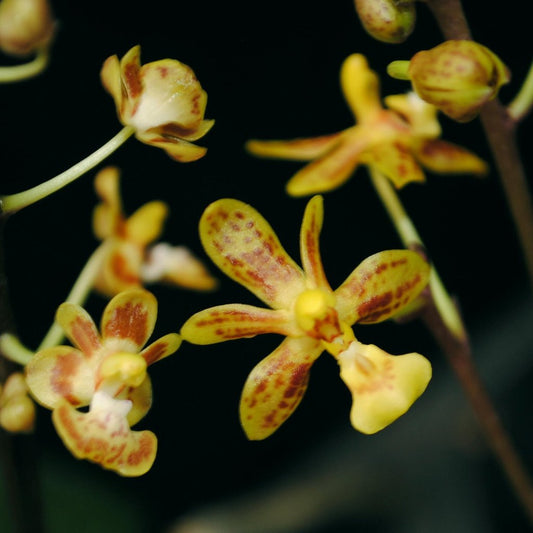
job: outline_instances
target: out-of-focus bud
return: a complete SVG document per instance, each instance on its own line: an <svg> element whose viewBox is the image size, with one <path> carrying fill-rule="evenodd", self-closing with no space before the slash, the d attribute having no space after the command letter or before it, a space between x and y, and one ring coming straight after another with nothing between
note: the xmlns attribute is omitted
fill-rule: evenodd
<svg viewBox="0 0 533 533"><path fill-rule="evenodd" d="M35 404L28 395L28 388L24 376L19 371L9 376L0 392L0 427L12 433L29 432L33 430L35 419Z"/></svg>
<svg viewBox="0 0 533 533"><path fill-rule="evenodd" d="M48 45L53 37L55 26L55 22L47 0L1 0L0 5L0 48L3 52L16 56L24 56Z"/></svg>
<svg viewBox="0 0 533 533"><path fill-rule="evenodd" d="M404 42L414 29L416 18L416 12L414 4L414 0L354 0L357 13L364 28L372 37L380 41L390 43L400 43Z"/></svg>
<svg viewBox="0 0 533 533"><path fill-rule="evenodd" d="M416 93L425 101L434 105L451 118L460 122L466 122L475 118L484 104L496 97L501 86L510 80L509 70L499 58L485 46L469 40L449 40L429 50L421 51L414 55L409 63L408 76Z"/></svg>

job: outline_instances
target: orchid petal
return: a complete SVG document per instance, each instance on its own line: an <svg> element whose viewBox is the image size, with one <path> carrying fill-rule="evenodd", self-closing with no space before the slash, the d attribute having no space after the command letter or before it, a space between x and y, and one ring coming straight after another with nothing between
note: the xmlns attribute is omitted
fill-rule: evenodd
<svg viewBox="0 0 533 533"><path fill-rule="evenodd" d="M94 285L97 290L104 294L112 297L120 292L140 285L140 272L143 258L141 247L125 240L115 240L111 245L103 261Z"/></svg>
<svg viewBox="0 0 533 533"><path fill-rule="evenodd" d="M182 162L190 162L195 161L204 156L207 151L207 148L195 145L191 143L181 139L173 137L165 137L157 133L151 132L142 132L138 131L136 134L137 139L144 143L163 149L173 159Z"/></svg>
<svg viewBox="0 0 533 533"><path fill-rule="evenodd" d="M367 151L361 159L365 163L383 173L386 177L390 179L396 188L400 188L411 182L425 182L425 174L412 155L407 147L398 142L396 143L390 143L373 146L371 150Z"/></svg>
<svg viewBox="0 0 533 533"><path fill-rule="evenodd" d="M130 427L134 425L144 417L152 406L152 386L150 377L147 375L145 379L140 386L131 388L128 389L125 394L120 396L120 399L125 399L132 402L131 410L127 414L127 421Z"/></svg>
<svg viewBox="0 0 533 533"><path fill-rule="evenodd" d="M146 361L147 365L150 365L176 352L182 341L181 337L175 333L171 333L159 338L139 353Z"/></svg>
<svg viewBox="0 0 533 533"><path fill-rule="evenodd" d="M192 69L179 61L170 59L164 59L143 65L140 69L140 82L142 86L142 91L137 108L132 115L131 123L140 131L146 131L163 124L172 123L184 130L194 131L202 121L207 103L207 94L201 87Z"/></svg>
<svg viewBox="0 0 533 533"><path fill-rule="evenodd" d="M468 173L480 176L488 174L488 165L480 158L466 149L451 143L437 139L432 140L423 140L413 144L412 151L417 160L425 167L429 170L435 173L457 174Z"/></svg>
<svg viewBox="0 0 533 533"><path fill-rule="evenodd" d="M152 201L145 204L138 209L129 217L125 223L125 231L128 238L141 246L145 246L158 238L162 234L164 221L168 214L168 207L166 203L159 201Z"/></svg>
<svg viewBox="0 0 533 533"><path fill-rule="evenodd" d="M203 119L195 129L186 129L175 123L167 123L147 130L147 133L156 134L164 138L171 139L179 139L187 141L195 141L207 134L215 124L214 119Z"/></svg>
<svg viewBox="0 0 533 533"><path fill-rule="evenodd" d="M142 266L141 274L143 281L147 282L162 281L186 288L205 291L214 289L219 282L208 271L202 262L198 259L184 246L172 246L166 243L161 242L150 248Z"/></svg>
<svg viewBox="0 0 533 533"><path fill-rule="evenodd" d="M65 400L74 406L83 406L89 404L94 391L94 369L82 352L70 346L55 346L37 352L26 366L26 380L31 393L40 404L51 409L55 408L60 402Z"/></svg>
<svg viewBox="0 0 533 533"><path fill-rule="evenodd" d="M343 63L341 69L341 84L345 98L353 113L356 119L359 123L371 120L373 116L381 111L381 107L379 87L379 79L375 73L369 68L366 58L361 54L351 54Z"/></svg>
<svg viewBox="0 0 533 533"><path fill-rule="evenodd" d="M245 146L247 150L255 156L303 161L309 161L323 155L332 149L339 141L341 133L336 133L312 138L304 138L285 141L263 141L254 139L247 142Z"/></svg>
<svg viewBox="0 0 533 533"><path fill-rule="evenodd" d="M358 165L361 153L368 145L368 140L363 131L355 128L345 131L343 137L329 152L309 163L292 177L287 184L286 189L291 196L303 196L332 190L338 187L348 180Z"/></svg>
<svg viewBox="0 0 533 533"><path fill-rule="evenodd" d="M113 99L119 116L123 107L123 98L120 65L119 58L115 55L106 58L100 73L101 81L107 92L109 92Z"/></svg>
<svg viewBox="0 0 533 533"><path fill-rule="evenodd" d="M138 107L138 103L143 91L143 86L140 77L140 46L138 45L130 49L123 57L120 61L121 78L123 94L123 103L125 107L121 109L121 115L128 123Z"/></svg>
<svg viewBox="0 0 533 533"><path fill-rule="evenodd" d="M118 168L114 167L106 167L97 174L94 181L94 185L97 193L103 202L96 206L93 216L93 230L97 238L102 240L110 236L115 234L120 230L120 226L123 221L122 208L119 187L120 174Z"/></svg>
<svg viewBox="0 0 533 533"><path fill-rule="evenodd" d="M78 412L69 404L65 402L59 405L52 413L53 421L57 431L67 448L79 459L86 459L99 464L105 468L113 470L124 476L139 476L147 472L151 467L155 459L157 444L157 439L151 431L131 431L126 418L131 405L129 401L112 399L104 393L96 392L89 413Z"/></svg>
<svg viewBox="0 0 533 533"><path fill-rule="evenodd" d="M281 245L275 233L266 220L251 206L237 200L229 199L222 199L211 204L203 213L200 223L200 236L205 250L216 265L231 278L245 287L271 307L288 309L297 296L305 287L305 277L303 271L290 257Z"/></svg>
<svg viewBox="0 0 533 533"><path fill-rule="evenodd" d="M409 250L387 250L373 255L364 260L348 277L335 292L337 302L336 306L340 319L350 325L356 322L361 323L376 323L388 319L414 299L428 283L430 268L427 262L417 253Z"/></svg>
<svg viewBox="0 0 533 533"><path fill-rule="evenodd" d="M364 345L356 341L339 356L340 372L341 377L352 393L353 401L351 412L351 422L354 428L366 434L374 434L390 424L406 412L425 390L431 378L432 372L431 365L427 359L418 353L411 353L399 356L393 356L373 345Z"/></svg>
<svg viewBox="0 0 533 533"><path fill-rule="evenodd" d="M120 293L111 300L106 307L102 316L101 329L103 338L106 345L112 338L121 350L132 353L138 352L144 345L153 332L157 315L157 301L154 295L142 289L131 289Z"/></svg>
<svg viewBox="0 0 533 533"><path fill-rule="evenodd" d="M320 254L319 241L319 237L323 221L323 200L321 196L314 196L308 203L305 211L300 234L300 242L302 265L308 278L312 283L314 287L331 289L325 275Z"/></svg>
<svg viewBox="0 0 533 533"><path fill-rule="evenodd" d="M227 304L210 308L199 312L188 319L182 327L180 333L186 341L196 344L211 344L234 339L254 337L259 334L270 333L276 333L284 335L296 334L302 334L292 322L290 314L284 310L271 310L243 304Z"/></svg>
<svg viewBox="0 0 533 533"><path fill-rule="evenodd" d="M246 434L250 440L261 440L266 438L276 431L294 411L299 404L307 388L310 367L323 351L321 344L316 340L306 337L286 338L279 347L257 365L249 375L242 393L240 405L240 415L241 423Z"/></svg>
<svg viewBox="0 0 533 533"><path fill-rule="evenodd" d="M84 309L77 305L69 302L66 302L60 305L56 313L56 321L64 331L67 338L77 347L81 350L86 357L91 358L102 346L101 339L93 320L90 316Z"/></svg>

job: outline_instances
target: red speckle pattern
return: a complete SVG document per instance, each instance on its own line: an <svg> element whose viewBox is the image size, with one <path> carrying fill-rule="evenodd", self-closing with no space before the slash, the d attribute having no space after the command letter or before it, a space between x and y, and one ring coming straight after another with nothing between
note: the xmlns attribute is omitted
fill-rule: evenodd
<svg viewBox="0 0 533 533"><path fill-rule="evenodd" d="M143 345L147 338L148 318L148 312L146 308L142 303L130 302L126 302L121 306L114 308L112 315L106 324L103 334L105 338L109 338L130 339L139 347Z"/></svg>

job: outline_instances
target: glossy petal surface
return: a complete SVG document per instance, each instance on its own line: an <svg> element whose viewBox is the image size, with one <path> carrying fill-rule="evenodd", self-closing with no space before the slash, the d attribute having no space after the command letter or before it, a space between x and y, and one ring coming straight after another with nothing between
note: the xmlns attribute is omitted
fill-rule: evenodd
<svg viewBox="0 0 533 533"><path fill-rule="evenodd" d="M91 358L102 346L102 341L93 320L85 310L79 306L71 303L66 302L60 305L56 313L56 321L64 331L68 339L77 347L81 350L86 357Z"/></svg>
<svg viewBox="0 0 533 533"><path fill-rule="evenodd" d="M427 284L429 277L429 265L419 254L406 250L388 250L370 256L361 263L335 292L337 300L337 308L340 318L348 324L359 323L377 323L393 316L397 310L402 308L414 299Z"/></svg>
<svg viewBox="0 0 533 533"><path fill-rule="evenodd" d="M160 338L142 350L140 354L146 361L147 365L150 365L176 352L182 341L181 337L175 333L170 333Z"/></svg>
<svg viewBox="0 0 533 533"><path fill-rule="evenodd" d="M285 339L279 347L255 367L248 377L241 396L240 411L241 424L249 440L261 440L266 438L276 431L279 427L294 411L299 404L307 388L310 367L323 350L322 346L315 340L306 337Z"/></svg>
<svg viewBox="0 0 533 533"><path fill-rule="evenodd" d="M41 404L50 409L54 408L61 402L65 400L75 406L83 406L89 404L94 391L94 368L83 353L71 346L55 346L36 353L26 367L26 378L28 386L36 400Z"/></svg>
<svg viewBox="0 0 533 533"><path fill-rule="evenodd" d="M275 311L244 304L225 304L227 305L216 306L196 313L185 322L180 332L184 339L195 344L211 344L233 339L254 337L259 334L268 333L277 333L287 335L300 333L293 322L289 313L283 309Z"/></svg>
<svg viewBox="0 0 533 533"><path fill-rule="evenodd" d="M123 292L114 297L109 303L103 313L101 328L103 338L105 343L111 339L122 351L137 352L144 346L153 331L157 315L157 301L151 293L141 289L133 289Z"/></svg>
<svg viewBox="0 0 533 533"><path fill-rule="evenodd" d="M297 296L305 287L305 280L303 271L289 256L280 243L276 235L268 223L257 211L247 204L234 199L223 199L213 203L205 210L200 222L200 236L206 252L217 266L230 277L245 287L270 306L274 308L288 308Z"/></svg>
<svg viewBox="0 0 533 533"><path fill-rule="evenodd" d="M425 390L431 378L432 371L429 361L418 353L412 353L394 357L373 345L363 345L355 341L339 358L339 362L341 370L340 375L352 393L353 401L351 412L351 422L355 429L367 434L373 434L387 426L408 410L414 402Z"/></svg>
<svg viewBox="0 0 533 533"><path fill-rule="evenodd" d="M58 406L53 412L53 421L58 433L69 450L79 459L87 459L99 464L105 468L113 470L124 476L139 476L147 472L154 462L157 448L157 439L151 431L131 431L126 418L127 413L131 406L129 401L113 399L102 393L96 393L88 413L77 412L69 403L65 402Z"/></svg>

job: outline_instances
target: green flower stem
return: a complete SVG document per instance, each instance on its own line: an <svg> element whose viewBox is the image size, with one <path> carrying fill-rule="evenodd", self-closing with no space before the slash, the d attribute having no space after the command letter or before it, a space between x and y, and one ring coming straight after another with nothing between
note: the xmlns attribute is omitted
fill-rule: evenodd
<svg viewBox="0 0 533 533"><path fill-rule="evenodd" d="M378 171L371 169L370 173L373 184L394 225L397 232L406 248L412 248L418 246L426 249L419 234L403 206L394 188L387 178ZM457 340L462 341L466 338L466 335L462 320L454 303L445 288L438 273L432 264L430 274L429 284L435 305L446 327Z"/></svg>
<svg viewBox="0 0 533 533"><path fill-rule="evenodd" d="M524 118L533 106L533 62L532 62L525 80L520 90L511 103L507 105L507 110L512 119L517 122Z"/></svg>
<svg viewBox="0 0 533 533"><path fill-rule="evenodd" d="M49 62L49 49L47 47L38 50L34 59L30 62L19 65L0 67L0 83L10 83L22 81L33 77L41 73L45 69Z"/></svg>
<svg viewBox="0 0 533 533"><path fill-rule="evenodd" d="M110 247L110 242L104 241L93 253L90 257L71 290L65 301L79 305L83 305L91 291L96 277L99 271L103 261ZM45 348L58 345L63 340L64 331L55 321L36 350L39 351Z"/></svg>
<svg viewBox="0 0 533 533"><path fill-rule="evenodd" d="M125 126L121 131L100 148L84 159L67 170L45 182L32 188L22 192L10 195L0 196L0 213L12 213L30 205L44 198L66 186L91 169L101 162L121 146L130 137L134 134L135 130L132 126Z"/></svg>
<svg viewBox="0 0 533 533"><path fill-rule="evenodd" d="M0 350L5 358L22 366L24 366L30 361L34 354L34 352L25 347L20 341L17 336L11 333L3 333L0 337Z"/></svg>

